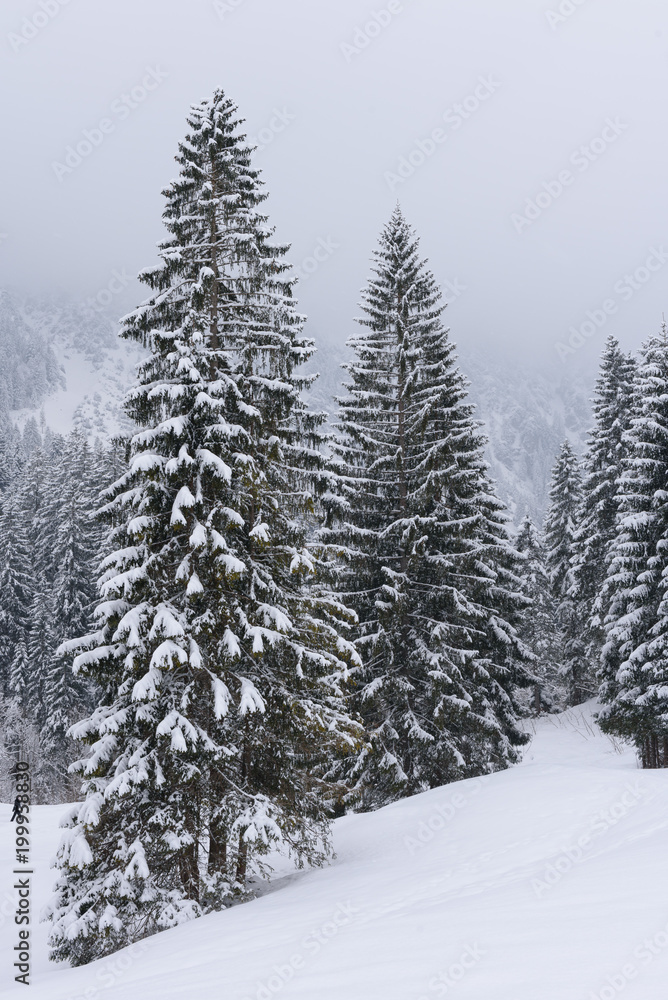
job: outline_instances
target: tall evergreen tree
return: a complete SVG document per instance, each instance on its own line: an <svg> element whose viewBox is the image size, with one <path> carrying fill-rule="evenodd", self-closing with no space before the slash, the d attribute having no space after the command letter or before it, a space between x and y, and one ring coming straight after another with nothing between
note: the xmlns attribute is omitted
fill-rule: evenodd
<svg viewBox="0 0 668 1000"><path fill-rule="evenodd" d="M612 546L608 575L603 588L602 604L609 609L606 620L606 643L603 650L601 674L601 699L605 705L599 720L607 732L634 740L645 767L668 766L668 348L668 336L664 325L663 335L649 339L642 349L633 395L633 416L627 438L627 453L619 483L619 508L617 534Z"/></svg>
<svg viewBox="0 0 668 1000"><path fill-rule="evenodd" d="M27 674L23 704L24 709L40 733L46 723L51 711L51 706L47 698L47 681L52 653L57 641L58 623L49 594L41 589L35 591L31 605L29 621L26 632L27 636L26 648L27 660L26 670Z"/></svg>
<svg viewBox="0 0 668 1000"><path fill-rule="evenodd" d="M5 494L10 488L17 476L20 468L18 460L19 433L8 417L5 410L0 401L0 495Z"/></svg>
<svg viewBox="0 0 668 1000"><path fill-rule="evenodd" d="M569 594L572 586L572 565L574 546L582 489L582 478L579 462L568 439L563 444L553 469L549 495L550 501L545 523L545 536L547 565L553 592L560 598Z"/></svg>
<svg viewBox="0 0 668 1000"><path fill-rule="evenodd" d="M588 663L583 635L584 623L580 605L573 595L573 563L575 551L575 540L582 493L582 480L579 462L569 442L565 440L553 470L550 491L550 503L545 522L546 560L552 594L557 606L558 646L561 650L560 673L568 705L579 705L594 693L591 665Z"/></svg>
<svg viewBox="0 0 668 1000"><path fill-rule="evenodd" d="M466 776L502 768L515 760L524 738L518 730L514 686L528 683L516 629L520 607L517 555L509 541L502 506L493 494L482 455L484 440L466 398L467 384L455 364L454 349L442 325L440 291L419 255L418 239L397 206L374 254L373 274L362 296L364 332L349 342L356 356L348 365L348 395L339 400L338 435L334 443L336 482L329 499L329 519L321 541L343 557L336 588L359 615L358 648L364 664L355 671L354 707L364 718L371 738L352 766L357 804L365 809Z"/></svg>
<svg viewBox="0 0 668 1000"><path fill-rule="evenodd" d="M605 612L600 603L610 547L615 537L618 508L617 484L621 474L625 451L625 435L629 428L632 412L632 395L635 366L634 357L623 354L615 337L609 336L603 354L593 402L594 423L585 457L581 507L573 539L573 582L571 595L580 609L585 630L584 638L588 663L598 663L605 636L603 624Z"/></svg>
<svg viewBox="0 0 668 1000"><path fill-rule="evenodd" d="M36 589L49 586L54 577L53 550L53 538L54 526L58 521L59 492L53 479L53 466L49 458L41 446L35 445L24 465L15 487L15 492L24 525L30 552L31 577Z"/></svg>
<svg viewBox="0 0 668 1000"><path fill-rule="evenodd" d="M161 246L162 264L141 275L154 294L124 322L124 337L145 342L150 350L127 410L141 428L132 440L129 469L111 492L106 508L116 549L104 562L97 630L75 664L101 687L102 702L90 718L73 727L73 734L92 745L91 756L75 765L84 782L85 802L73 810L58 857L60 877L51 913L53 956L79 964L227 902L245 892L247 879L274 842L292 849L300 860L320 861L327 838L327 819L318 783L309 772L340 744L354 743L358 731L343 711L340 682L356 652L340 635L349 615L334 599L322 600L301 585L318 567L304 543L312 503L311 472L318 464L319 419L306 413L295 368L312 353L312 343L303 337L282 248L273 244L266 218L257 209L265 197L232 103L218 90L212 99L192 108L177 158L179 177L167 188L164 221L170 236Z"/></svg>
<svg viewBox="0 0 668 1000"><path fill-rule="evenodd" d="M520 526L515 545L525 560L521 569L522 591L531 603L524 612L521 637L535 656L534 671L536 678L533 703L536 714L552 709L559 703L560 685L558 674L559 653L557 635L557 603L554 598L546 565L546 554L544 540L527 513Z"/></svg>
<svg viewBox="0 0 668 1000"><path fill-rule="evenodd" d="M94 498L102 485L112 482L110 472L118 449L99 446L93 461L87 441L75 432L67 439L47 432L43 450L38 443L24 462L13 461L3 494L0 524L0 551L3 567L0 594L0 656L4 701L0 709L0 784L11 775L11 763L19 752L31 754L34 801L70 801L73 790L67 770L73 747L65 735L68 726L92 706L90 681L72 674L71 657L55 653L63 638L79 635L86 629L95 591L95 580L104 527L94 521Z"/></svg>
<svg viewBox="0 0 668 1000"><path fill-rule="evenodd" d="M71 668L71 657L62 646L63 642L85 634L91 625L102 530L93 516L100 484L96 481L96 467L88 442L76 430L64 444L62 451L54 457L53 491L58 498L49 564L53 566L50 593L51 612L57 633L57 641L50 643L44 683L44 699L49 712L41 728L43 751L53 789L60 788L64 794L71 784L67 773L71 748L66 734L70 726L92 707L92 688L83 677L75 675Z"/></svg>
<svg viewBox="0 0 668 1000"><path fill-rule="evenodd" d="M31 566L24 514L14 492L4 497L2 516L0 520L0 674L4 694L11 692L14 697L22 698L27 682L27 668L20 667L19 660L23 662L23 655L27 656L25 649L31 604L33 594ZM20 644L22 644L21 656L17 658Z"/></svg>

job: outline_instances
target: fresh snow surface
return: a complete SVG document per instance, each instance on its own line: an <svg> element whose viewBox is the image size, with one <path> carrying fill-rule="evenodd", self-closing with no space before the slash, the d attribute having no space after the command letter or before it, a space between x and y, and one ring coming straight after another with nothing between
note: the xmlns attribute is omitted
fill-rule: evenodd
<svg viewBox="0 0 668 1000"><path fill-rule="evenodd" d="M611 1000L622 992L625 1000L664 1000L668 994L668 771L638 771L634 754L600 734L592 720L593 704L539 721L522 765L502 773L439 788L370 814L345 817L335 824L336 859L325 869L290 872L283 860L271 888L255 901L163 933L107 959L79 969L49 966L46 956L46 926L33 924L32 1000L171 1000L177 998L238 1000L429 1000L442 996L470 1000ZM23 998L23 987L12 985L13 909L10 806L1 805L0 818L5 830L0 851L0 995ZM34 913L46 902L53 877L48 866L56 846L62 805L33 808Z"/></svg>
<svg viewBox="0 0 668 1000"><path fill-rule="evenodd" d="M100 356L93 360L77 348L54 341L51 345L64 376L64 385L45 397L39 408L11 411L10 417L21 430L30 417L35 417L39 426L43 423L54 432L66 435L76 427L91 440L98 439L105 441L126 429L127 420L122 412L122 402L134 379L136 366L143 356L143 352L119 339L113 346L100 351Z"/></svg>

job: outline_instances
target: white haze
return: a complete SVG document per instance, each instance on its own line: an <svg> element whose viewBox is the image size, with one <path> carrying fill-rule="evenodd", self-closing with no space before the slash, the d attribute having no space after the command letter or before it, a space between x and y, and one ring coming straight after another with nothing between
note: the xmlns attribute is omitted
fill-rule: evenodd
<svg viewBox="0 0 668 1000"><path fill-rule="evenodd" d="M111 286L119 315L144 293L133 283L116 294L114 271L131 274L155 261L155 244L161 235L162 187L175 173L173 158L189 105L222 86L239 106L251 136L281 122L274 110L291 119L256 156L271 195L267 206L280 238L293 243L291 258L298 265L322 244L319 268L300 285L299 298L313 336L341 343L349 334L372 248L398 197L423 239L423 248L439 281L450 282L448 320L456 340L467 347L497 350L562 367L554 345L611 299L617 310L565 363L565 369L590 366L609 331L630 348L658 329L664 309L668 260L631 294L614 289L619 279L643 265L652 248L668 247L665 148L668 77L668 5L659 0L405 0L360 53L342 49L388 0L191 0L69 0L24 44L14 38L41 9L38 0L4 0L0 12L3 153L0 228L0 284L28 293L90 297ZM519 235L510 217L567 168L575 178L562 195ZM392 191L385 175L438 127L448 136L422 166ZM57 179L53 165L105 117L114 127L72 173ZM585 172L569 162L572 152L600 136L609 118L625 128ZM167 76L122 121L114 103L142 82L149 68ZM443 113L475 92L482 77L493 92L459 128ZM547 14L569 9L560 22ZM42 0L51 11L60 0Z"/></svg>

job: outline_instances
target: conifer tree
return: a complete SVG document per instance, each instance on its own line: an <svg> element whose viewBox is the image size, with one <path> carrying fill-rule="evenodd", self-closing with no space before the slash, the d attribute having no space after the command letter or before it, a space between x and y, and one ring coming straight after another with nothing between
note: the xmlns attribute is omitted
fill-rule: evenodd
<svg viewBox="0 0 668 1000"><path fill-rule="evenodd" d="M40 776L39 725L44 716L42 661L38 662L34 670L31 653L36 653L42 638L37 631L35 615L39 617L41 626L48 630L48 623L43 609L40 566L34 544L34 523L32 498L26 486L28 476L27 467L20 471L17 480L10 484L3 498L3 513L0 519L0 674L5 702L1 729L2 751L10 769L20 754L31 753L33 776L33 793L36 801L46 799Z"/></svg>
<svg viewBox="0 0 668 1000"><path fill-rule="evenodd" d="M572 584L572 562L575 536L582 490L582 480L579 462L568 440L565 440L553 469L549 495L550 503L546 517L545 530L545 538L547 554L547 566L553 591L560 598L568 595Z"/></svg>
<svg viewBox="0 0 668 1000"><path fill-rule="evenodd" d="M635 362L633 357L623 354L615 337L609 336L603 354L593 402L594 422L585 459L581 507L573 540L573 582L571 595L580 609L585 631L586 656L590 664L598 663L604 639L603 619L606 614L600 603L610 547L615 537L618 508L617 486L625 454L625 436L630 426Z"/></svg>
<svg viewBox="0 0 668 1000"><path fill-rule="evenodd" d="M58 619L55 615L48 593L41 589L35 591L30 609L25 650L27 655L25 692L23 700L24 710L38 730L42 731L51 712L51 706L47 698L47 681L51 659L59 626Z"/></svg>
<svg viewBox="0 0 668 1000"><path fill-rule="evenodd" d="M0 403L0 494L5 494L10 488L19 473L19 464L17 460L19 434L11 421L7 417L4 407Z"/></svg>
<svg viewBox="0 0 668 1000"><path fill-rule="evenodd" d="M648 339L642 350L633 392L633 414L626 440L627 454L618 486L619 513L616 537L612 545L608 575L603 588L602 604L609 609L606 619L606 639L602 659L600 696L604 706L600 719L604 731L633 740L645 767L668 766L668 376L668 338L665 324L662 335Z"/></svg>
<svg viewBox="0 0 668 1000"><path fill-rule="evenodd" d="M560 686L557 670L559 655L557 643L557 605L554 599L546 564L545 542L528 514L522 520L516 541L516 547L525 559L521 570L522 592L532 602L524 612L521 633L522 638L534 655L535 659L533 669L537 679L534 689L534 710L537 715L558 705Z"/></svg>
<svg viewBox="0 0 668 1000"><path fill-rule="evenodd" d="M16 753L30 753L34 800L52 802L69 800L73 791L67 768L72 752L71 741L66 741L66 729L92 705L90 681L72 674L71 657L55 652L63 639L82 634L88 626L95 589L96 572L104 530L94 519L94 498L103 482L108 483L114 449L99 447L94 462L86 440L75 432L67 439L47 432L43 449L38 445L23 466L15 460L2 499L3 516L0 520L0 549L4 566L0 596L0 647L4 700L1 710L2 747L0 753L8 776Z"/></svg>
<svg viewBox="0 0 668 1000"><path fill-rule="evenodd" d="M573 565L575 542L582 492L582 478L578 460L569 442L565 440L553 470L550 491L550 502L545 525L546 561L552 595L557 607L558 647L561 651L559 671L568 705L579 705L594 693L591 667L587 660L583 632L584 627L582 611L573 594Z"/></svg>
<svg viewBox="0 0 668 1000"><path fill-rule="evenodd" d="M105 509L116 550L104 560L96 630L75 662L76 669L94 680L103 693L99 708L71 732L92 746L91 756L74 767L84 780L85 802L73 810L58 857L59 883L51 908L53 957L80 964L237 898L273 843L290 848L302 862L321 860L328 838L322 791L309 772L338 747L358 740L358 730L343 711L340 683L355 649L340 636L349 615L334 599L322 600L301 585L318 567L305 546L305 531L313 504L311 474L318 464L319 418L308 415L299 395L304 383L294 369L313 352L294 305L284 247L273 244L267 220L257 209L265 197L232 103L218 90L212 99L192 108L177 158L179 177L167 188L164 221L170 236L161 244L161 265L142 274L153 295L124 321L123 336L146 343L150 352L126 408L140 426L131 443L129 468L110 493Z"/></svg>
<svg viewBox="0 0 668 1000"><path fill-rule="evenodd" d="M0 520L0 675L5 695L10 692L16 697L22 697L27 683L27 667L21 665L27 655L25 648L32 593L31 572L26 527L23 515L15 494L11 493L4 498L2 516Z"/></svg>
<svg viewBox="0 0 668 1000"><path fill-rule="evenodd" d="M31 577L36 590L47 586L52 582L54 571L52 554L53 548L53 530L58 521L59 492L52 477L53 467L41 446L35 445L19 476L15 488L16 500L24 526L25 533L30 552Z"/></svg>
<svg viewBox="0 0 668 1000"><path fill-rule="evenodd" d="M34 416L30 416L23 429L22 438L22 450L27 459L31 459L37 451L41 451L43 443L42 436L38 427L37 422ZM43 396L46 390L46 386L44 386L38 396Z"/></svg>
<svg viewBox="0 0 668 1000"><path fill-rule="evenodd" d="M26 707L29 703L29 693L31 685L30 664L25 635L22 630L12 644L12 656L10 668L9 690L19 708L25 713Z"/></svg>
<svg viewBox="0 0 668 1000"><path fill-rule="evenodd" d="M54 518L57 529L53 532L51 562L53 566L50 594L51 612L56 631L56 640L50 643L44 683L44 699L49 712L41 728L43 751L53 789L68 790L70 785L67 775L71 747L66 736L69 727L92 707L92 686L82 677L75 675L71 668L71 657L62 647L62 643L86 633L92 623L91 615L95 597L95 585L102 533L94 517L96 494L96 469L88 442L76 430L63 445L62 451L55 458L53 478L54 493L59 497Z"/></svg>
<svg viewBox="0 0 668 1000"><path fill-rule="evenodd" d="M371 739L352 766L355 803L364 810L459 778L502 768L517 759L517 748L525 741L517 726L514 686L529 683L516 630L520 606L517 555L509 543L502 506L493 494L482 455L484 440L466 397L467 385L455 362L454 349L442 325L440 291L419 255L418 239L397 206L374 254L373 274L363 294L363 332L350 342L356 358L348 364L348 395L339 400L338 435L334 443L335 475L323 543L342 558L336 586L343 599L354 607L360 622L357 645L364 664L354 672L354 707L364 718Z"/></svg>

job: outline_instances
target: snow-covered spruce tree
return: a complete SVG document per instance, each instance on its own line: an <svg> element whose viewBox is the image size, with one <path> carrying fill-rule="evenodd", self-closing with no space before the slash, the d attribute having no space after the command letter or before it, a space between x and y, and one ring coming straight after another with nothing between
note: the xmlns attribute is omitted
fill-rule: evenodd
<svg viewBox="0 0 668 1000"><path fill-rule="evenodd" d="M546 560L552 588L558 599L569 593L571 586L573 549L582 489L582 479L579 462L568 440L563 444L552 471L549 495L550 504L546 515L545 528Z"/></svg>
<svg viewBox="0 0 668 1000"><path fill-rule="evenodd" d="M3 581L0 593L0 654L5 684L5 706L1 723L0 770L18 752L30 751L34 801L50 802L71 799L72 786L66 770L72 754L71 741L65 753L65 732L67 724L59 708L64 699L78 706L70 713L69 722L82 717L81 693L87 685L71 671L71 655L54 664L54 653L63 638L82 634L86 627L81 621L74 623L66 580L74 577L86 592L89 609L92 603L102 528L93 522L93 482L100 474L90 461L90 450L82 436L75 433L67 439L47 433L43 443L34 423L26 437L33 449L22 464L16 460L1 499L4 517L0 524L0 549L2 553ZM80 533L70 517L72 495L77 494L78 519L89 537L86 547L80 545ZM89 712L93 702L88 698L87 707ZM106 486L113 480L106 476Z"/></svg>
<svg viewBox="0 0 668 1000"><path fill-rule="evenodd" d="M68 728L92 708L92 686L83 676L72 674L71 657L62 646L62 642L85 634L92 624L91 615L95 597L96 571L100 556L102 531L94 516L97 494L101 485L97 483L96 464L86 439L76 430L69 438L54 465L53 482L58 498L56 528L52 542L52 560L54 575L50 590L50 603L57 640L50 645L44 684L45 703L48 707L48 714L41 728L42 740L43 767L48 773L53 797L65 794L70 790L72 782L67 773L72 748L67 736Z"/></svg>
<svg viewBox="0 0 668 1000"><path fill-rule="evenodd" d="M616 537L612 545L608 575L603 588L602 604L609 609L606 620L606 640L602 657L600 697L604 705L599 721L606 732L634 740L644 767L668 767L668 338L665 326L662 336L652 338L643 346L633 392L633 416L626 440L627 454L618 484L619 513Z"/></svg>
<svg viewBox="0 0 668 1000"><path fill-rule="evenodd" d="M516 540L516 547L525 559L521 569L522 592L531 602L522 617L521 637L535 656L534 671L537 678L533 693L533 707L536 714L553 709L559 700L560 688L557 667L559 660L557 618L557 604L554 598L546 565L546 556L544 540L528 514L521 523Z"/></svg>
<svg viewBox="0 0 668 1000"><path fill-rule="evenodd" d="M59 626L49 594L40 588L34 594L30 610L30 618L26 644L27 660L27 677L22 705L25 712L41 733L53 708L47 698L47 681L53 650L56 644Z"/></svg>
<svg viewBox="0 0 668 1000"><path fill-rule="evenodd" d="M582 498L573 540L574 551L571 595L581 611L585 633L584 637L587 661L591 664L598 664L605 636L603 622L605 611L601 605L601 591L606 576L608 553L615 535L618 507L617 486L625 453L625 435L630 425L632 409L632 394L635 365L633 357L623 353L614 337L610 336L605 345L593 402L594 423L584 461Z"/></svg>
<svg viewBox="0 0 668 1000"><path fill-rule="evenodd" d="M581 502L582 480L579 462L569 442L565 440L553 470L549 496L550 502L545 523L546 564L549 575L551 592L557 607L557 646L561 651L559 670L567 704L578 705L594 694L591 665L587 661L583 632L584 626L581 607L573 595L573 574L574 542Z"/></svg>
<svg viewBox="0 0 668 1000"><path fill-rule="evenodd" d="M38 589L50 583L54 574L52 554L54 526L58 520L59 493L52 478L52 466L47 455L41 446L41 437L36 443L31 433L28 437L32 449L16 484L17 503L20 509L30 553L31 578ZM35 423L34 433L38 433Z"/></svg>
<svg viewBox="0 0 668 1000"><path fill-rule="evenodd" d="M327 847L327 821L321 790L309 771L343 744L357 742L359 730L344 713L339 683L356 651L340 635L351 615L333 599L319 599L301 586L317 565L303 544L311 500L311 467L318 467L319 418L309 416L299 396L303 382L293 370L313 352L295 309L282 246L273 245L267 219L257 209L265 197L231 102L218 90L212 99L190 109L188 135L178 148L179 177L167 188L164 221L170 235L161 245L162 264L142 275L154 294L124 322L124 335L151 348L127 408L141 428L132 439L129 469L112 491L105 510L113 525L114 552L104 561L97 629L74 664L103 690L102 702L90 718L73 727L73 735L93 745L90 757L73 766L84 780L85 802L72 811L58 856L58 892L48 910L53 956L80 964L237 898L273 843L289 847L301 861L320 862Z"/></svg>
<svg viewBox="0 0 668 1000"><path fill-rule="evenodd" d="M25 520L16 495L13 491L3 498L3 512L0 521L0 676L3 692L21 700L27 686L27 668L23 669L19 662L25 653L33 592L31 565Z"/></svg>
<svg viewBox="0 0 668 1000"><path fill-rule="evenodd" d="M328 520L320 539L337 560L336 591L359 615L358 647L364 664L355 670L353 706L364 717L370 743L341 769L355 782L351 800L364 810L463 777L500 769L517 759L517 748L526 740L518 730L514 687L530 683L522 663L525 653L515 631L522 602L516 573L518 558L509 541L502 506L493 494L482 455L484 441L466 398L467 384L455 364L454 349L442 325L440 291L419 255L418 240L397 206L374 254L373 275L362 295L364 332L349 342L357 357L348 364L348 395L340 400Z"/></svg>
<svg viewBox="0 0 668 1000"><path fill-rule="evenodd" d="M39 775L39 726L44 717L43 695L44 661L40 654L44 647L50 624L42 596L42 574L41 553L35 543L35 503L45 485L44 455L36 455L36 469L30 468L30 460L22 470L18 462L15 467L16 479L8 485L2 499L3 512L0 522L0 673L5 701L0 736L2 746L0 753L9 776L16 761L29 753L33 778L33 794L36 801L45 801L45 792ZM30 488L37 478L40 485L32 494Z"/></svg>
<svg viewBox="0 0 668 1000"><path fill-rule="evenodd" d="M0 401L0 494L5 494L17 477L20 466L18 459L20 433L10 419L5 408Z"/></svg>
<svg viewBox="0 0 668 1000"><path fill-rule="evenodd" d="M3 690L6 695L1 729L2 755L7 764L6 772L10 773L16 761L30 759L33 765L37 763L36 749L39 745L37 720L32 718L29 709L31 696L35 696L35 686L32 682L28 646L34 595L34 584L24 512L15 491L3 496L3 514L0 520L0 662L3 679ZM35 792L40 793L36 783Z"/></svg>

